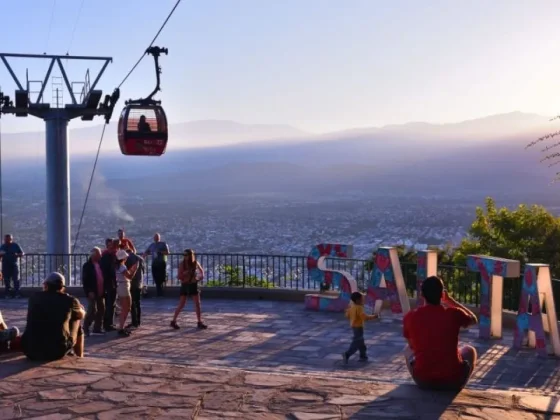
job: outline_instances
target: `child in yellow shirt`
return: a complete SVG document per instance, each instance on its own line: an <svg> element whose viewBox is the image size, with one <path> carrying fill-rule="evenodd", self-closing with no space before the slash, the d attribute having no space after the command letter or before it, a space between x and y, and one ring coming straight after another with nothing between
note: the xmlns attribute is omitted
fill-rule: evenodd
<svg viewBox="0 0 560 420"><path fill-rule="evenodd" d="M350 325L353 331L353 340L348 350L342 354L344 363L347 364L350 357L359 350L360 353L359 361L365 362L368 360L367 353L367 348L364 339L364 325L366 320L378 319L378 315L367 315L364 310L364 295L358 291L351 294L351 302L346 312L346 316L350 321Z"/></svg>

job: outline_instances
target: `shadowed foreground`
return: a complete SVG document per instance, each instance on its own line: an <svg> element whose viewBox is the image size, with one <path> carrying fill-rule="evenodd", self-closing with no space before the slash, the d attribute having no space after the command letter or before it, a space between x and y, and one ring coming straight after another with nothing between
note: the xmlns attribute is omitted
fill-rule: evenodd
<svg viewBox="0 0 560 420"><path fill-rule="evenodd" d="M546 410L555 410L551 403L555 398L534 396L504 392L467 390L458 395L424 392L410 385L393 385L292 374L270 374L249 372L233 368L224 369L135 362L95 358L77 359L73 358L44 365L32 364L20 357L2 362L3 379L0 383L0 419L34 418L49 419L96 419L103 420L127 418L144 419L213 419L221 418L258 419L298 419L305 420L394 418L411 419L544 419Z"/></svg>

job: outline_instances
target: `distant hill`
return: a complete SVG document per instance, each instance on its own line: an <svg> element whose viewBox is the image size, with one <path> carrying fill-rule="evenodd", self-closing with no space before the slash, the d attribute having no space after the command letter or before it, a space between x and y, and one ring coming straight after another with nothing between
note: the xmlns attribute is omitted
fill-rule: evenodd
<svg viewBox="0 0 560 420"><path fill-rule="evenodd" d="M178 149L228 146L245 142L253 142L268 141L276 139L288 140L293 139L301 139L311 136L307 133L288 125L270 125L262 124L254 125L242 124L231 121L213 120L207 120L173 124L169 126L170 139L168 154ZM2 139L4 156L9 159L19 159L28 157L45 156L45 132L23 132L21 133L3 133ZM71 121L69 133L71 155L78 155L91 154L96 152L103 126L97 125L89 127L72 129L73 124ZM102 148L103 154L114 154L118 152L117 125L114 121L107 126Z"/></svg>
<svg viewBox="0 0 560 420"><path fill-rule="evenodd" d="M352 191L370 194L469 196L482 197L487 194L517 197L522 201L531 197L550 197L556 195L556 189L548 186L556 171L539 164L539 148L524 150L525 145L540 135L557 130L558 122L550 122L548 117L516 112L452 124L413 123L395 126L349 130L321 135L308 134L292 127L280 125L246 125L225 121L203 121L172 125L170 129L173 133L169 152L159 158L126 157L104 152L98 168L107 184L129 195L133 184L134 195L149 195L168 194L179 189L197 194L232 194L276 191L309 195L326 194L334 195ZM3 181L6 189L19 185L29 188L29 182L44 178L44 157L23 160L6 159L14 145L9 136L20 136L20 143L39 141L28 134L9 134L3 148L4 162L11 176ZM93 162L93 153L71 158L74 193L83 193ZM99 126L72 132L72 147L92 136L91 146L98 141L93 135ZM221 147L180 148L188 142L179 141L182 132L200 143L225 142ZM45 149L40 138L41 150Z"/></svg>

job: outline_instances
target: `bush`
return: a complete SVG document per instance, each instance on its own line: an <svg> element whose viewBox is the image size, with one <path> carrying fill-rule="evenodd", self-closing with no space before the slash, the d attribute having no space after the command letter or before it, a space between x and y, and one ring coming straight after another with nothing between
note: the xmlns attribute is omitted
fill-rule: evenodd
<svg viewBox="0 0 560 420"><path fill-rule="evenodd" d="M275 287L274 283L269 281L266 279L260 279L254 275L243 275L243 271L242 267L227 265L220 267L219 272L220 274L218 279L210 280L204 284L207 287L250 287L273 288Z"/></svg>

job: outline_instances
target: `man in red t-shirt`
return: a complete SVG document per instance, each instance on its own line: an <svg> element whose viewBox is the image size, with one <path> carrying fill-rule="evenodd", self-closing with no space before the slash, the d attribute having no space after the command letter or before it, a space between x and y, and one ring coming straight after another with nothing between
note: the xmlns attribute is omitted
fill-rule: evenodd
<svg viewBox="0 0 560 420"><path fill-rule="evenodd" d="M408 346L405 350L407 365L412 376L417 385L424 388L459 391L466 385L474 369L477 358L476 348L469 346L458 348L459 330L477 323L477 319L474 313L450 297L444 289L443 281L439 277L431 276L422 283L422 294L426 304L411 311L404 317L403 326L403 335L408 341Z"/></svg>

